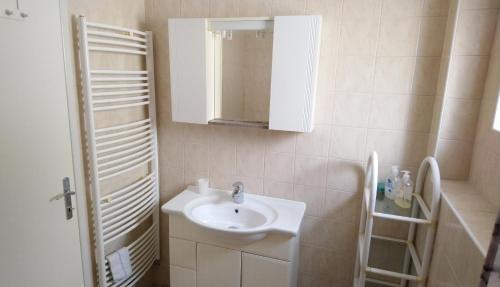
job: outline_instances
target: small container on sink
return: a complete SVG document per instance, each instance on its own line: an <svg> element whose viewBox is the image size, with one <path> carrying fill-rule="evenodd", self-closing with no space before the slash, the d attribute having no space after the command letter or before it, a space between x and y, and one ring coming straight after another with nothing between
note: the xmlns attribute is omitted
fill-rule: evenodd
<svg viewBox="0 0 500 287"><path fill-rule="evenodd" d="M208 194L209 192L209 180L205 178L201 178L199 179L198 180L198 192L203 195L204 194Z"/></svg>

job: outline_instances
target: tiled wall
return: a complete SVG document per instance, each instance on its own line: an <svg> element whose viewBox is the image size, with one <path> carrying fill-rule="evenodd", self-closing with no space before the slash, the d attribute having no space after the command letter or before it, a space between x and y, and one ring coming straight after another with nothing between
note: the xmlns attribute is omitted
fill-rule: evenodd
<svg viewBox="0 0 500 287"><path fill-rule="evenodd" d="M443 55L443 67L439 83L438 96L436 102L436 110L430 145L430 153L436 156L440 165L442 177L446 179L461 180L468 180L477 123L485 81L487 75L490 58L490 53L496 26L500 1L496 0L489 1L475 0L451 0L452 8L456 5L456 22L450 16L448 25L446 49Z"/></svg>
<svg viewBox="0 0 500 287"><path fill-rule="evenodd" d="M451 209L446 201L442 201L438 228L431 266L428 285L430 287L444 287L448 286L459 287L472 287L479 286L479 280L482 269L484 258L466 231L461 223Z"/></svg>
<svg viewBox="0 0 500 287"><path fill-rule="evenodd" d="M489 63L489 68L481 104L472 160L470 179L476 187L487 199L500 208L500 132L492 130L493 121L494 117L500 90L500 21L497 27L497 29Z"/></svg>
<svg viewBox="0 0 500 287"><path fill-rule="evenodd" d="M378 150L384 176L392 163L415 170L426 153L427 145L448 9L447 0L227 0L146 0L147 28L155 33L157 96L159 128L161 185L162 202L166 201L200 177L209 177L212 187L229 188L233 181L242 180L250 192L305 201L308 206L304 220L301 249L300 276L301 286L349 286L352 281L363 167L369 151ZM314 132L301 134L242 128L180 124L171 122L170 102L168 34L167 19L179 17L220 17L288 15L293 14L322 14L323 28L319 77ZM167 282L168 250L167 218L162 216L162 229L163 263L158 278L163 285Z"/></svg>

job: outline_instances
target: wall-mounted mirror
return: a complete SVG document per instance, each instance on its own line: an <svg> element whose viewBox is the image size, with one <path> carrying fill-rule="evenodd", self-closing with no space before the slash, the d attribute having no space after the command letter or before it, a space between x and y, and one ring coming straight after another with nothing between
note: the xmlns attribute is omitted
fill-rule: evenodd
<svg viewBox="0 0 500 287"><path fill-rule="evenodd" d="M216 120L268 123L269 119L269 112L271 84L273 31L259 30L244 30L242 31L219 31L215 33L215 78L214 93L215 97L214 104L215 111L214 116Z"/></svg>

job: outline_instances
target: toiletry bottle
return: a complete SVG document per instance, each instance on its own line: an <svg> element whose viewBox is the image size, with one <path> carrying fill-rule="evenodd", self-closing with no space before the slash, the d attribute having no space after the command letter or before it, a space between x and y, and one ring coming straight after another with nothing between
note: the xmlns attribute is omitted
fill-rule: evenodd
<svg viewBox="0 0 500 287"><path fill-rule="evenodd" d="M413 190L413 183L410 177L410 172L406 170L402 171L403 175L401 185L399 191L395 200L395 203L402 208L409 208L411 207L411 203Z"/></svg>
<svg viewBox="0 0 500 287"><path fill-rule="evenodd" d="M397 166L392 166L391 171L391 176L388 177L385 183L385 188L384 192L386 197L392 200L396 199L395 198L395 194L399 185L399 167Z"/></svg>

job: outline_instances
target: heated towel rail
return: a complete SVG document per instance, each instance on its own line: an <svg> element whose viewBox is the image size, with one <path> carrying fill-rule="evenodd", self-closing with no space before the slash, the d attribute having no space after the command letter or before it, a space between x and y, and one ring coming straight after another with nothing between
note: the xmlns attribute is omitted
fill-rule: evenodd
<svg viewBox="0 0 500 287"><path fill-rule="evenodd" d="M159 260L159 193L154 78L152 34L148 32L89 22L81 15L79 21L79 51L83 93L85 106L84 110L90 181L92 192L92 204L96 262L99 286L114 286L118 287L133 286L148 270L155 261ZM119 282L114 282L105 256L124 245L128 247L133 271L129 277ZM101 61L110 64L113 60L105 61L106 57L127 56L142 57L145 69L134 70L114 69L92 69L94 53L101 57ZM104 126L97 122L96 117L102 118L102 113L109 113L108 118L118 111L143 107L145 116L140 120ZM118 181L141 168L145 168L148 174L137 177L119 188L104 190L109 181Z"/></svg>

